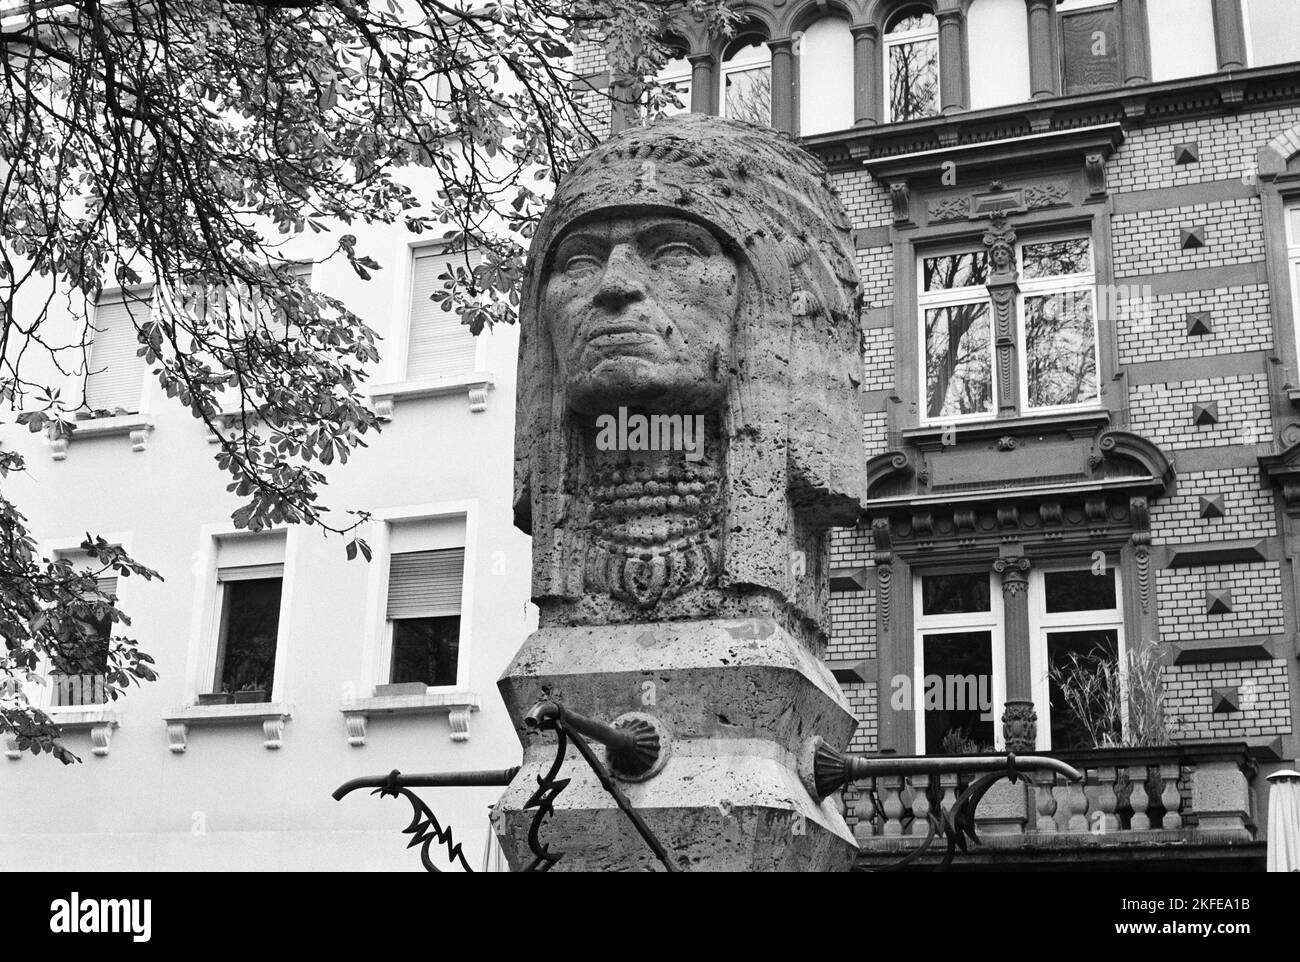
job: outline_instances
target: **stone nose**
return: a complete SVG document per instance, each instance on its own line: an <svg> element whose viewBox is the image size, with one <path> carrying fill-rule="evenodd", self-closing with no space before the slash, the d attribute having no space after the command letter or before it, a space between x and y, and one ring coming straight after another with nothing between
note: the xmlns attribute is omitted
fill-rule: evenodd
<svg viewBox="0 0 1300 962"><path fill-rule="evenodd" d="M644 299L646 295L644 268L631 244L621 244L614 247L609 254L594 300L597 305L608 310L618 310L629 304Z"/></svg>

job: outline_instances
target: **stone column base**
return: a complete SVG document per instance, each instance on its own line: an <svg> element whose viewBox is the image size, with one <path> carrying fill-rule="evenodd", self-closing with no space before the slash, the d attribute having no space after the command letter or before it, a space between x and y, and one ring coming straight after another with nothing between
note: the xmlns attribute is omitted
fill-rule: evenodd
<svg viewBox="0 0 1300 962"><path fill-rule="evenodd" d="M516 726L536 701L547 696L587 716L610 723L629 712L652 716L666 733L667 758L661 770L643 781L619 781L620 788L683 869L700 871L833 871L849 869L858 849L833 797L818 804L803 786L798 775L798 753L805 739L817 733L839 750L845 748L857 722L826 665L770 618L541 629L529 638L498 684ZM561 777L572 780L554 801L555 812L543 822L538 838L554 852L565 853L553 871L662 870L662 866L580 756L571 747ZM497 805L496 827L506 858L515 870L532 861L527 838L534 811L522 808L555 758L555 736L520 734L525 748L524 765ZM591 743L603 761L604 747Z"/></svg>

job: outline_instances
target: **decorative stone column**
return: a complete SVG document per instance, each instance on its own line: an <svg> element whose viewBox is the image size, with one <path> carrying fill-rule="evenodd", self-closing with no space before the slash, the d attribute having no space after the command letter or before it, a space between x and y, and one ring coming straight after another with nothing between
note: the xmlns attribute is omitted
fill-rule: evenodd
<svg viewBox="0 0 1300 962"><path fill-rule="evenodd" d="M994 561L993 570L1001 576L1003 597L1006 694L1002 722L1006 751L1021 753L1032 751L1036 745L1036 716L1032 699L1032 675L1030 667L1030 640L1028 606L1028 581L1029 559L1023 556L1006 556Z"/></svg>
<svg viewBox="0 0 1300 962"><path fill-rule="evenodd" d="M993 332L996 354L996 376L998 388L998 416L1014 416L1018 414L1019 398L1017 368L1015 303L1019 291L1014 252L1016 237L1003 214L995 214L982 240L989 251L991 273L987 287L993 307Z"/></svg>
<svg viewBox="0 0 1300 962"><path fill-rule="evenodd" d="M854 123L858 126L875 125L878 121L878 112L881 101L880 91L882 84L881 73L877 65L879 41L879 32L875 24L859 24L851 28L854 44Z"/></svg>
<svg viewBox="0 0 1300 962"><path fill-rule="evenodd" d="M1244 30L1240 0L1212 0L1212 6L1218 65L1218 70L1230 70L1243 69L1246 65Z"/></svg>
<svg viewBox="0 0 1300 962"><path fill-rule="evenodd" d="M1135 85L1148 82L1150 72L1148 63L1146 18L1141 0L1120 0L1120 10L1123 38L1121 49L1123 55L1124 85Z"/></svg>
<svg viewBox="0 0 1300 962"><path fill-rule="evenodd" d="M964 15L959 9L938 12L939 35L940 111L944 115L965 110L965 66L963 52L963 33Z"/></svg>
<svg viewBox="0 0 1300 962"><path fill-rule="evenodd" d="M1053 0L1027 0L1030 65L1031 95L1034 100L1055 96L1057 92L1057 81L1053 64L1052 46Z"/></svg>
<svg viewBox="0 0 1300 962"><path fill-rule="evenodd" d="M786 38L768 41L768 47L771 53L771 122L773 129L794 134L794 88L792 39Z"/></svg>
<svg viewBox="0 0 1300 962"><path fill-rule="evenodd" d="M717 105L714 94L715 59L711 53L701 53L687 56L692 68L690 107L692 113L717 114Z"/></svg>

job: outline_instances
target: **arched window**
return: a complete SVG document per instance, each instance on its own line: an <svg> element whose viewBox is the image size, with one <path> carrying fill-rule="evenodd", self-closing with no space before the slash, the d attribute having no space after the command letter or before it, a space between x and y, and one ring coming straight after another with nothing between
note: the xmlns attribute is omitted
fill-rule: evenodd
<svg viewBox="0 0 1300 962"><path fill-rule="evenodd" d="M799 85L799 131L804 136L850 128L854 124L853 77L854 52L853 40L848 22L840 17L823 17L810 25L799 38L795 48L798 55Z"/></svg>
<svg viewBox="0 0 1300 962"><path fill-rule="evenodd" d="M739 37L730 44L722 62L719 115L762 125L771 125L771 53L762 37L750 34Z"/></svg>
<svg viewBox="0 0 1300 962"><path fill-rule="evenodd" d="M925 6L904 7L886 27L884 42L884 58L886 101L886 122L906 121L939 114L939 47L937 18Z"/></svg>
<svg viewBox="0 0 1300 962"><path fill-rule="evenodd" d="M665 104L655 115L668 116L689 112L691 107L691 89L692 69L684 48L674 46L668 59L657 75L657 81L666 94L671 93L680 102L680 106Z"/></svg>

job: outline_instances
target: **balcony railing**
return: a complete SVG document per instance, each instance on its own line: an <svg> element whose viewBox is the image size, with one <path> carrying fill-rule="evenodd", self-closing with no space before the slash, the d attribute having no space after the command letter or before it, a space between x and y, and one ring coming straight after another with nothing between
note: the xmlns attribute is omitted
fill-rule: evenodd
<svg viewBox="0 0 1300 962"><path fill-rule="evenodd" d="M75 675L51 674L50 679L52 687L52 707L84 706L105 704L107 700L105 690L106 676L101 674L79 674Z"/></svg>
<svg viewBox="0 0 1300 962"><path fill-rule="evenodd" d="M1053 850L1070 851L1072 858L1113 855L1127 850L1167 848L1177 852L1213 848L1230 852L1257 843L1252 784L1256 767L1244 743L1197 743L1154 748L1055 752L1049 753L1085 773L1084 783L1069 784L1052 772L1037 772L1013 784L1004 780L994 785L976 810L976 825L982 846L972 850L977 857L992 862L1017 859L1022 855L1049 856ZM927 814L951 808L970 778L953 773L872 779L855 782L856 834L866 865L883 866L921 845L928 833Z"/></svg>

